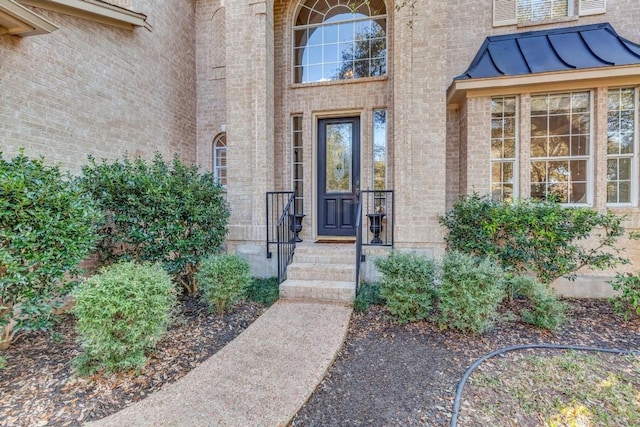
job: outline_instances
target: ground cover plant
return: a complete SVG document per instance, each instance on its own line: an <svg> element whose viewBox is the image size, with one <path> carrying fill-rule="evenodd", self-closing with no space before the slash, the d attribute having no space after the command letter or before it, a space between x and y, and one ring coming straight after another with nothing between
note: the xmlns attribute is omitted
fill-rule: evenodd
<svg viewBox="0 0 640 427"><path fill-rule="evenodd" d="M99 213L90 197L83 192L56 165L46 165L43 159L31 159L21 153L11 160L5 160L0 153L0 349L9 346L17 333L26 330L47 328L51 325L53 310L63 302L63 298L73 285L78 266L88 255L93 248L98 237L97 228Z"/></svg>
<svg viewBox="0 0 640 427"><path fill-rule="evenodd" d="M210 173L201 173L196 166L185 165L177 156L168 164L158 153L150 163L140 158L131 159L127 157L110 163L106 161L98 162L90 157L87 165L83 167L79 185L93 196L106 215L101 230L102 238L97 245L102 261L109 263L121 260L160 262L171 275L176 283L180 283L189 294L195 294L198 288L195 274L202 259L209 255L220 251L226 235L229 211L220 186Z"/></svg>

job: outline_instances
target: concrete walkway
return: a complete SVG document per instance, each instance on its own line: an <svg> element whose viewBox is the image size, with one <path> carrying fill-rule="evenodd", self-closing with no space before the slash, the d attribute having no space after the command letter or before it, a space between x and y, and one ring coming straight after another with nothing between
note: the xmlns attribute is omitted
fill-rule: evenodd
<svg viewBox="0 0 640 427"><path fill-rule="evenodd" d="M281 301L270 308L241 334L217 353L176 382L117 413L89 425L95 427L116 426L285 426L309 397L326 373L345 339L352 308L346 305Z"/></svg>

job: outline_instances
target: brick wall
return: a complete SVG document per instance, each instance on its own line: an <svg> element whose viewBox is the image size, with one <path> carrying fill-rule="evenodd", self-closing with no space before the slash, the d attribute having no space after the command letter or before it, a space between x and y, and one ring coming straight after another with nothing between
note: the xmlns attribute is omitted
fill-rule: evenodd
<svg viewBox="0 0 640 427"><path fill-rule="evenodd" d="M165 156L180 155L185 161L196 161L195 133L196 129L196 110L194 1L136 0L136 11L146 14L154 31L139 28L132 31L120 29L70 16L37 9L38 13L57 25L59 29L48 35L21 38L5 35L0 37L0 149L7 158L13 157L22 146L29 156L45 156L48 161L56 162L73 171L78 171L88 154L100 158L114 158L126 154L150 157L157 151Z"/></svg>

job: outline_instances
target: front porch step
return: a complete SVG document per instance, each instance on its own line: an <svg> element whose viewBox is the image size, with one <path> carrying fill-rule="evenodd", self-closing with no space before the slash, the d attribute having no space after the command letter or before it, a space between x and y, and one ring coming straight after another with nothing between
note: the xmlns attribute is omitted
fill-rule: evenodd
<svg viewBox="0 0 640 427"><path fill-rule="evenodd" d="M355 258L351 264L343 264L321 263L317 262L311 263L303 263L297 262L294 255L294 262L287 268L287 278L294 280L314 280L337 281L341 282L350 281L355 282Z"/></svg>
<svg viewBox="0 0 640 427"><path fill-rule="evenodd" d="M320 301L336 303L351 303L355 297L355 281L308 280L304 280L286 279L280 286L280 298L287 299Z"/></svg>
<svg viewBox="0 0 640 427"><path fill-rule="evenodd" d="M292 263L287 267L287 280L280 285L280 297L287 299L298 299L342 303L351 303L355 297L355 277L356 273L355 256L355 244L340 244L310 243L306 242L297 246L295 252Z"/></svg>

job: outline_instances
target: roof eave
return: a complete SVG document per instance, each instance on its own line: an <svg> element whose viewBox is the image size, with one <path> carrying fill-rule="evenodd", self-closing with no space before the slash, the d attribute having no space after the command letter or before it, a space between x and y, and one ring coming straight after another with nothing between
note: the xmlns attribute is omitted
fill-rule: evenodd
<svg viewBox="0 0 640 427"><path fill-rule="evenodd" d="M58 27L32 11L16 3L12 0L0 0L0 34L8 34L22 37L45 34L55 31Z"/></svg>
<svg viewBox="0 0 640 427"><path fill-rule="evenodd" d="M139 13L98 0L19 0L21 3L40 8L79 17L108 25L131 30L137 27L143 27L151 31L151 27L146 20L146 15Z"/></svg>
<svg viewBox="0 0 640 427"><path fill-rule="evenodd" d="M461 103L465 98L483 96L496 96L509 93L513 94L517 93L562 90L596 87L599 81L605 82L609 86L614 86L632 84L640 84L640 64L574 70L565 70L557 72L553 72L497 77L454 80L447 90L447 106L454 106Z"/></svg>

